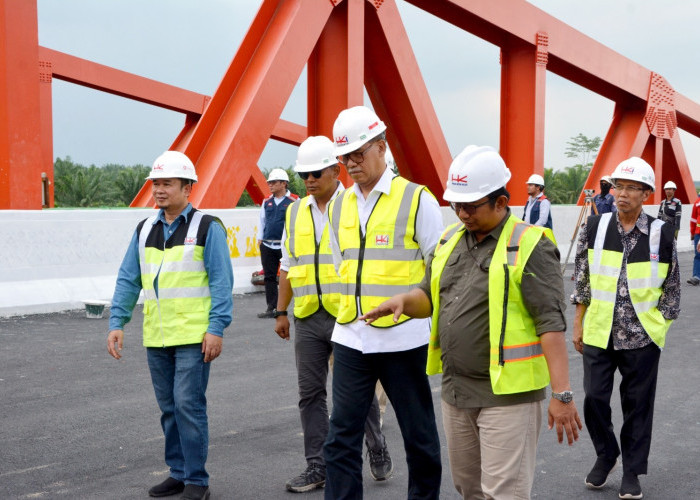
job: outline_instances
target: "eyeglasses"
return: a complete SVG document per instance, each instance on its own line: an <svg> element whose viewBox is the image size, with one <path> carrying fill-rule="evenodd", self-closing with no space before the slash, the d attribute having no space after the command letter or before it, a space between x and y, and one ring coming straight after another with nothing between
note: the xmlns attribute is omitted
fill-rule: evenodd
<svg viewBox="0 0 700 500"><path fill-rule="evenodd" d="M461 210L463 210L469 215L474 215L478 208L492 201L488 199L482 203L476 204L469 204L458 202L451 202L450 206L458 215Z"/></svg>
<svg viewBox="0 0 700 500"><path fill-rule="evenodd" d="M364 154L372 148L378 142L373 142L367 147L362 151L356 151L346 154L338 156L337 158L340 163L347 166L349 160L351 160L358 165L364 161Z"/></svg>
<svg viewBox="0 0 700 500"><path fill-rule="evenodd" d="M616 184L615 187L616 191L619 193L626 191L630 193L640 192L645 190L645 188L637 187L639 186L627 185L622 185Z"/></svg>
<svg viewBox="0 0 700 500"><path fill-rule="evenodd" d="M326 169L331 167L326 167L326 168L319 170L311 172L298 172L299 177L303 180L307 180L311 174L315 179L320 179Z"/></svg>

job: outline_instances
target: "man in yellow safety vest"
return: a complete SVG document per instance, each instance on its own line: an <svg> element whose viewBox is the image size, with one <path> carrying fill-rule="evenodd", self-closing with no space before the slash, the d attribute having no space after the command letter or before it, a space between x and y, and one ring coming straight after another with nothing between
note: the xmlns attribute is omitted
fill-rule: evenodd
<svg viewBox="0 0 700 500"><path fill-rule="evenodd" d="M373 111L361 105L341 111L334 124L335 154L355 183L333 201L328 212L333 259L340 277L340 297L338 313L332 336L334 358L332 392L333 406L328 436L324 446L327 476L324 498L332 500L362 497L362 436L365 420L374 397L376 383L379 379L393 407L402 432L408 467L408 498L438 499L441 481L441 457L431 391L425 371L429 326L427 321L402 317L398 324L378 322L377 327L357 320L362 314L397 292L410 290L420 282L424 273L424 260L437 242L442 228L442 219L436 199L427 189L394 174L386 165L387 143L385 137L386 126Z"/></svg>
<svg viewBox="0 0 700 500"><path fill-rule="evenodd" d="M129 322L141 289L144 293L143 343L147 350L147 358L156 397L161 413L161 424L165 439L165 461L169 468L169 478L149 490L149 495L155 497L168 496L183 492L182 500L209 499L208 474L205 468L208 449L208 423L205 391L207 387L211 363L221 353L223 332L232 320L232 296L233 276L225 228L219 219L196 210L188 201L193 183L197 181L194 165L186 155L177 151L167 151L155 160L148 179L152 180L152 190L159 212L138 224L119 271L112 303L107 342L109 352L115 359L121 359L125 324Z"/></svg>
<svg viewBox="0 0 700 500"><path fill-rule="evenodd" d="M644 213L641 207L655 189L655 176L652 167L641 158L633 157L619 163L611 177L615 187L617 212L589 217L580 234L574 270L576 281L572 301L576 306L573 340L575 349L583 355L584 379L584 419L598 459L584 481L587 486L594 489L602 488L622 453L623 473L619 494L622 499L642 499L642 489L637 475L646 474L651 440L653 412L659 359L668 328L680 311L680 282L673 226ZM621 375L620 391L623 420L621 432L621 451L613 430L610 402L616 369Z"/></svg>
<svg viewBox="0 0 700 500"><path fill-rule="evenodd" d="M329 359L333 350L331 339L340 300L340 283L333 264L326 213L328 205L345 189L338 179L340 171L334 152L334 143L324 136L311 136L299 146L295 170L305 183L308 196L296 201L287 209L284 229L282 233L282 252L279 293L276 311L276 332L281 338L289 340L290 326L287 308L294 295L295 353L298 378L300 416L304 438L304 448L307 467L303 473L285 483L288 491L304 492L325 486L326 471L322 448L328 432L329 418L326 401L326 389ZM365 428L371 475L376 481L387 480L392 474L393 466L380 425L379 401L375 398L370 409Z"/></svg>
<svg viewBox="0 0 700 500"><path fill-rule="evenodd" d="M569 381L567 352L565 340L564 295L558 250L552 242L551 229L527 224L513 215L508 205L509 194L505 187L512 175L500 155L490 147L469 146L452 161L443 198L449 201L460 221L447 228L430 258L424 279L416 289L389 299L360 318L375 323L381 319L395 321L404 316L419 318L432 317L432 328L427 364L428 374L442 373L442 411L453 483L463 498L529 498L535 472L537 443L542 422L546 386L551 382L552 392L548 410L549 428L555 426L560 443L565 432L570 446L577 438L581 425Z"/></svg>

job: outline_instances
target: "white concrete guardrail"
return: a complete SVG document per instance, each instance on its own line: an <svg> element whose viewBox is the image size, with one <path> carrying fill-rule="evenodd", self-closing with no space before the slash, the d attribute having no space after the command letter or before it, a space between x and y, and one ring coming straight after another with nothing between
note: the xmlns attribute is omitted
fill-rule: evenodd
<svg viewBox="0 0 700 500"><path fill-rule="evenodd" d="M49 312L82 308L86 300L111 300L117 273L127 246L138 222L154 213L153 209L55 209L38 211L0 210L0 317ZM251 273L261 269L258 245L259 208L238 209L204 211L220 218L227 228L229 250L234 271L234 293L247 293L264 289L251 284ZM566 256L582 207L567 205L554 205L552 211L555 234L563 261ZM684 205L681 231L678 240L678 251L691 251L689 224L690 205ZM458 220L449 208L443 208L443 218L446 225ZM654 205L645 206L645 212L655 216L659 207ZM513 207L514 215L522 216L522 207ZM575 246L568 262L574 262Z"/></svg>

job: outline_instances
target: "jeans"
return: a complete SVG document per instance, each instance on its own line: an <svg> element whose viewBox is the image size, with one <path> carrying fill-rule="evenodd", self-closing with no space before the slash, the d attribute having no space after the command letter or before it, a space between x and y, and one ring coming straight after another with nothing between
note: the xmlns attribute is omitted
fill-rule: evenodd
<svg viewBox="0 0 700 500"><path fill-rule="evenodd" d="M695 234L693 241L693 245L695 254L693 264L693 276L700 279L700 252L697 251L697 246L700 241L700 234Z"/></svg>
<svg viewBox="0 0 700 500"><path fill-rule="evenodd" d="M362 441L364 426L375 393L376 381L380 380L394 409L403 438L408 468L408 499L439 499L442 469L439 442L432 399L432 393L425 370L427 355L427 345L406 351L366 354L333 342L334 358L332 389L333 407L328 436L324 445L326 468L325 498L329 500L352 499L362 498Z"/></svg>
<svg viewBox="0 0 700 500"><path fill-rule="evenodd" d="M165 439L165 462L170 468L170 476L187 484L207 486L209 476L205 469L208 450L208 427L205 392L207 387L211 363L204 363L200 344L160 348L147 348L147 358L156 397L161 413L161 424Z"/></svg>

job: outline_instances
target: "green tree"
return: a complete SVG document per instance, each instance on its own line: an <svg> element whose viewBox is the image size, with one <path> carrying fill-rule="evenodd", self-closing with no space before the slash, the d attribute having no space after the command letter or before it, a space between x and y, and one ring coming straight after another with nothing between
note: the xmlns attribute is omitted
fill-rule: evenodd
<svg viewBox="0 0 700 500"><path fill-rule="evenodd" d="M107 194L103 188L101 181L101 172L93 165L88 168L74 163L68 158L54 166L54 185L55 205L61 207L86 207L99 206Z"/></svg>
<svg viewBox="0 0 700 500"><path fill-rule="evenodd" d="M147 176L149 176L150 168L143 165L136 165L130 168L123 168L118 171L116 178L114 182L118 198L117 203L123 206L128 206L138 193L144 184Z"/></svg>
<svg viewBox="0 0 700 500"><path fill-rule="evenodd" d="M567 141L567 147L565 151L566 158L576 158L579 160L577 164L585 167L589 167L593 165L593 161L596 157L602 141L600 137L595 137L591 139L581 133L571 138L571 140Z"/></svg>
<svg viewBox="0 0 700 500"><path fill-rule="evenodd" d="M551 187L547 186L547 196L552 203L567 204L571 204L576 203L590 171L590 167L585 167L582 165L576 165L554 173Z"/></svg>

